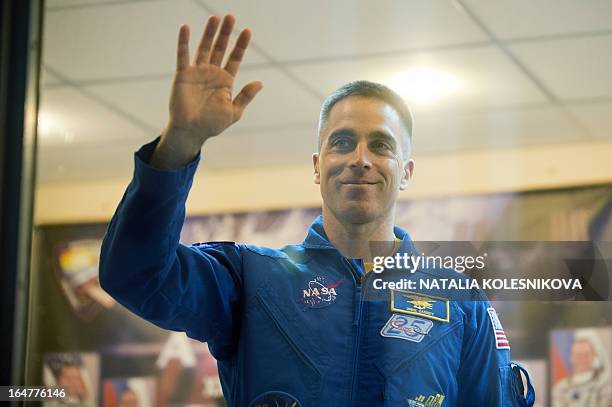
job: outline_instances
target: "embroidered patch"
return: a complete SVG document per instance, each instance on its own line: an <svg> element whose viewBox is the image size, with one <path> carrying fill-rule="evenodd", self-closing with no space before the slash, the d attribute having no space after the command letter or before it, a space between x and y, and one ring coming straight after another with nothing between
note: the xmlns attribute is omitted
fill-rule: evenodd
<svg viewBox="0 0 612 407"><path fill-rule="evenodd" d="M442 322L449 322L450 318L450 311L449 300L445 298L431 296L424 294L400 290L391 290L391 311L394 312L414 315Z"/></svg>
<svg viewBox="0 0 612 407"><path fill-rule="evenodd" d="M418 343L421 342L431 329L434 326L432 321L405 315L393 314L382 329L380 334L385 337L398 338Z"/></svg>
<svg viewBox="0 0 612 407"><path fill-rule="evenodd" d="M337 289L344 281L340 280L331 283L326 280L325 277L319 276L314 279L307 282L306 286L302 288L300 295L300 302L306 306L312 308L322 308L331 305L336 299L338 294Z"/></svg>
<svg viewBox="0 0 612 407"><path fill-rule="evenodd" d="M408 405L410 407L442 407L445 397L444 395L437 393L438 394L428 396L420 395L412 399L407 399Z"/></svg>
<svg viewBox="0 0 612 407"><path fill-rule="evenodd" d="M253 400L249 405L249 407L301 407L300 402L293 396L287 393L279 391L270 391L260 395Z"/></svg>
<svg viewBox="0 0 612 407"><path fill-rule="evenodd" d="M494 308L491 307L486 309L489 316L494 331L496 347L498 349L511 349L510 345L497 314Z"/></svg>

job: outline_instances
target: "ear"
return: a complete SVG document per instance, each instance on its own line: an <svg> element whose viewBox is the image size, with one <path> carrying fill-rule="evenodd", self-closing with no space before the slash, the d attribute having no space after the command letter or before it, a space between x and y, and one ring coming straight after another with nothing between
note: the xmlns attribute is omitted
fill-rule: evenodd
<svg viewBox="0 0 612 407"><path fill-rule="evenodd" d="M414 167L415 163L413 159L410 159L404 163L403 172L402 177L400 183L400 190L404 190L408 187L408 183L412 177L414 171Z"/></svg>
<svg viewBox="0 0 612 407"><path fill-rule="evenodd" d="M314 170L314 183L316 184L320 184L320 177L319 158L319 153L313 153L312 157Z"/></svg>

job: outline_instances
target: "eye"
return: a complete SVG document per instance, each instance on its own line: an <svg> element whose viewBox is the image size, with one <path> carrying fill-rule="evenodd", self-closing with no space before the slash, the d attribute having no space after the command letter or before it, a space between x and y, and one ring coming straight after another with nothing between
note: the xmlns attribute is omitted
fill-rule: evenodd
<svg viewBox="0 0 612 407"><path fill-rule="evenodd" d="M340 149L345 149L350 148L351 144L350 140L346 138L338 138L332 142L332 147Z"/></svg>
<svg viewBox="0 0 612 407"><path fill-rule="evenodd" d="M381 141L375 141L374 143L373 141L372 147L376 150L387 150L391 149L391 147L388 143Z"/></svg>

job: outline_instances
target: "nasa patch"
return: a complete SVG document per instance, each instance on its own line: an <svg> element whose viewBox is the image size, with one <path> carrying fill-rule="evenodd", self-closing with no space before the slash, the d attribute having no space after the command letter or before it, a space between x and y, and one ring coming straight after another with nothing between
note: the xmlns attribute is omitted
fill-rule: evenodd
<svg viewBox="0 0 612 407"><path fill-rule="evenodd" d="M249 407L301 407L300 402L293 396L287 393L279 391L270 391L262 394L257 397L250 403L249 402Z"/></svg>
<svg viewBox="0 0 612 407"><path fill-rule="evenodd" d="M305 306L311 308L322 308L330 305L335 302L338 294L338 288L342 283L342 279L335 282L329 282L324 276L318 276L307 282L304 287L300 290L299 297L299 302Z"/></svg>
<svg viewBox="0 0 612 407"><path fill-rule="evenodd" d="M414 317L406 315L393 314L382 329L380 333L383 337L397 338L419 343L429 332L433 326L433 322L429 320Z"/></svg>

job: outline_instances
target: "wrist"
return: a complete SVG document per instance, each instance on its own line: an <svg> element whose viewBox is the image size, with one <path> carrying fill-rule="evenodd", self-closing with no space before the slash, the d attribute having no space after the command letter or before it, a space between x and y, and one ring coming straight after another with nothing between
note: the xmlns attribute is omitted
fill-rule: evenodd
<svg viewBox="0 0 612 407"><path fill-rule="evenodd" d="M151 156L149 164L159 169L166 170L175 170L193 161L198 155L205 139L198 139L194 137L192 132L180 130L173 128L166 128L161 134L160 139Z"/></svg>
<svg viewBox="0 0 612 407"><path fill-rule="evenodd" d="M207 138L198 132L191 129L177 127L169 125L161 132L161 137L160 144L164 144L176 154L181 155L186 155L195 157L198 154Z"/></svg>

